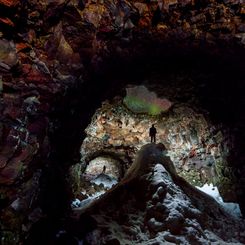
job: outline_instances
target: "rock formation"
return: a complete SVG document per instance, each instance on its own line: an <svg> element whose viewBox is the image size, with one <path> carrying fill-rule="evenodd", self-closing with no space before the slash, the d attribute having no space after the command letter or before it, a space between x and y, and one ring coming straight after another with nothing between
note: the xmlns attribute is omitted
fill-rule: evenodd
<svg viewBox="0 0 245 245"><path fill-rule="evenodd" d="M162 143L168 148L168 153L175 165L178 173L195 186L201 186L206 183L215 183L219 188L223 196L226 201L233 201L237 200L234 189L234 178L227 165L227 157L229 153L230 143L225 137L226 132L221 133L223 129L213 125L205 118L204 114L199 113L187 105L176 104L169 113L152 117L152 115L134 113L128 110L123 103L118 97L113 103L104 102L101 108L98 109L93 117L91 122L85 131L87 135L81 147L81 165L86 166L91 159L99 155L110 154L112 159L116 157L123 162L124 171L126 171L133 161L136 153L141 147L150 142L149 129L155 123L157 130L157 141ZM221 169L228 169L225 176Z"/></svg>
<svg viewBox="0 0 245 245"><path fill-rule="evenodd" d="M85 243L94 244L206 244L210 243L217 244L243 244L245 238L243 230L245 226L220 207L214 200L202 192L199 191L177 175L171 160L163 154L161 149L162 145L148 144L143 147L138 153L136 159L123 180L89 208L84 210L82 216L92 215L96 223L92 231L85 235L82 239Z"/></svg>

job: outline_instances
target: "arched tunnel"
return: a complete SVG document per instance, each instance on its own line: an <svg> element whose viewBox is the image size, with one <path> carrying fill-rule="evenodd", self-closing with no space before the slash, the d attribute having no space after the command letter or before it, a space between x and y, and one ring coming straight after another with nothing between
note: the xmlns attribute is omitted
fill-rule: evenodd
<svg viewBox="0 0 245 245"><path fill-rule="evenodd" d="M244 4L238 1L187 1L183 4L178 1L163 1L157 4L150 1L107 1L103 2L77 1L19 1L0 1L3 17L0 21L0 74L1 89L0 160L0 234L3 244L202 244L215 242L244 244L245 183L244 174L244 127L245 123L244 108ZM153 123L157 127L156 144L150 144L149 129ZM219 193L215 200L197 190L205 187ZM224 203L232 204L233 210L225 208ZM212 10L216 17L212 17Z"/></svg>

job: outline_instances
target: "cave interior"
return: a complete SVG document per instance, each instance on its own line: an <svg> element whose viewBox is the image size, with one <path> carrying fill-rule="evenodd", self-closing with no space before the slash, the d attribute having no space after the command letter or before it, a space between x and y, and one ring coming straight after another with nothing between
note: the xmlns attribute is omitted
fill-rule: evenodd
<svg viewBox="0 0 245 245"><path fill-rule="evenodd" d="M245 142L244 56L245 8L243 1L183 1L132 1L0 1L0 63L1 120L0 125L0 237L2 244L116 244L209 244L244 244L245 182L244 152ZM157 130L156 143L151 143L149 128L154 124Z"/></svg>

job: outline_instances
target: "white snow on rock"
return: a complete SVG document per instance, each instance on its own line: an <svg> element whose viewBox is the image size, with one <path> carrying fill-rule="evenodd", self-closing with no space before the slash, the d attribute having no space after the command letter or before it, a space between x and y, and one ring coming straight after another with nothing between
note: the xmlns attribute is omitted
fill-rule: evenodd
<svg viewBox="0 0 245 245"><path fill-rule="evenodd" d="M196 188L197 188L202 191L211 196L216 200L219 202L222 202L223 201L220 195L218 188L211 183L212 184L207 184L207 183L205 184L201 187L196 186Z"/></svg>
<svg viewBox="0 0 245 245"><path fill-rule="evenodd" d="M71 206L74 208L76 208L80 206L81 201L80 200L76 198L77 199L73 200Z"/></svg>
<svg viewBox="0 0 245 245"><path fill-rule="evenodd" d="M118 183L118 181L114 178L105 174L101 173L103 174L98 175L95 179L91 180L91 182L97 185L102 185L106 188L113 188L111 187Z"/></svg>
<svg viewBox="0 0 245 245"><path fill-rule="evenodd" d="M241 211L239 205L240 204L235 203L231 203L223 202L223 200L219 192L218 188L211 183L212 184L207 184L207 183L200 187L197 186L195 187L202 191L211 196L221 205L232 215L240 218L242 216Z"/></svg>
<svg viewBox="0 0 245 245"><path fill-rule="evenodd" d="M88 207L91 203L97 199L106 192L104 191L100 191L102 192L96 192L96 193L81 201L79 199L75 199L72 203L72 205L71 203L72 208L78 208L82 209Z"/></svg>
<svg viewBox="0 0 245 245"><path fill-rule="evenodd" d="M165 157L159 157L157 146L151 145L143 147L128 174L122 181L99 199L88 211L97 222L97 227L85 237L87 243L93 245L98 245L98 241L102 241L102 244L113 244L154 245L166 245L175 244L192 245L190 244L205 245L215 244L218 245L241 245L245 243L245 238L244 234L245 226L243 221L234 217L227 212L212 198L198 190L176 174L167 161ZM219 197L215 188L205 187L210 191L214 191L216 197Z"/></svg>

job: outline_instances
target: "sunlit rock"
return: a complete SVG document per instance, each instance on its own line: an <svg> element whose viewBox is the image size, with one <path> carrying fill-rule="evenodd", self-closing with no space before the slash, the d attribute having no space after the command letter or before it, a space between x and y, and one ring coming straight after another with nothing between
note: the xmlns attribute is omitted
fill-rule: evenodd
<svg viewBox="0 0 245 245"><path fill-rule="evenodd" d="M96 27L100 27L99 26L104 23L103 22L102 20L107 17L109 20L110 18L110 16L108 11L105 7L104 5L100 4L90 4L85 10L80 12L80 13L85 20L91 23Z"/></svg>

